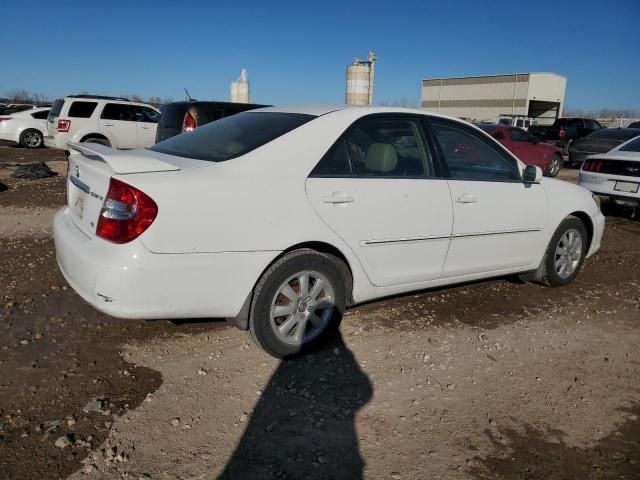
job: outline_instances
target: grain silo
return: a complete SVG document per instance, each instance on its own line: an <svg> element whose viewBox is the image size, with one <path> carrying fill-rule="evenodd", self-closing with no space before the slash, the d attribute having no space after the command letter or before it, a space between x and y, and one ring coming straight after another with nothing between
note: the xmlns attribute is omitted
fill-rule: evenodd
<svg viewBox="0 0 640 480"><path fill-rule="evenodd" d="M248 75L247 70L243 68L241 71L240 77L235 81L231 83L231 102L238 103L249 103L249 88Z"/></svg>
<svg viewBox="0 0 640 480"><path fill-rule="evenodd" d="M345 104L366 105L372 104L373 100L374 72L374 65L376 60L376 56L374 52L370 50L367 60L361 60L357 57L355 61L347 66L346 83L346 91Z"/></svg>

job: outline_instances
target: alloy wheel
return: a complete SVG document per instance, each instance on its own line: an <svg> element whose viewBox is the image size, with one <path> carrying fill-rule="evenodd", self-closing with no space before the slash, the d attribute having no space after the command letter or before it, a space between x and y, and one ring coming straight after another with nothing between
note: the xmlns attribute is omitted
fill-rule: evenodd
<svg viewBox="0 0 640 480"><path fill-rule="evenodd" d="M561 278L565 279L574 274L580 263L582 252L582 235L575 229L568 229L561 237L555 251L555 268L556 272Z"/></svg>
<svg viewBox="0 0 640 480"><path fill-rule="evenodd" d="M270 313L270 323L277 337L284 342L293 345L301 345L309 342L321 334L332 318L335 301L334 289L328 279L323 275L314 271L302 271L288 278L278 289L272 301Z"/></svg>

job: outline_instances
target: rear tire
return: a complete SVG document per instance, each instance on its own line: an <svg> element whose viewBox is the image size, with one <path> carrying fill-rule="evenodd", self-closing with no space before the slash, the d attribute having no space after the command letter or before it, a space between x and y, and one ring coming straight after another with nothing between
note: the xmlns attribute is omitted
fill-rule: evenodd
<svg viewBox="0 0 640 480"><path fill-rule="evenodd" d="M546 170L545 175L549 177L556 177L560 171L563 164L563 160L559 154L553 154L550 159Z"/></svg>
<svg viewBox="0 0 640 480"><path fill-rule="evenodd" d="M249 318L249 332L254 341L269 354L279 359L305 353L323 342L336 331L342 318L346 301L346 281L340 264L341 260L331 255L308 249L301 249L286 254L272 265L262 276L254 289Z"/></svg>
<svg viewBox="0 0 640 480"><path fill-rule="evenodd" d="M90 137L82 141L82 143L94 143L104 145L104 146L111 147L111 143L106 138L94 137Z"/></svg>
<svg viewBox="0 0 640 480"><path fill-rule="evenodd" d="M35 129L28 129L23 132L20 136L19 142L22 147L30 149L41 148L43 145L43 136L41 132Z"/></svg>
<svg viewBox="0 0 640 480"><path fill-rule="evenodd" d="M534 279L550 287L557 287L569 284L576 278L583 264L588 247L588 239L586 227L581 220L573 216L568 216L561 223L554 234L547 248L543 261L534 275Z"/></svg>

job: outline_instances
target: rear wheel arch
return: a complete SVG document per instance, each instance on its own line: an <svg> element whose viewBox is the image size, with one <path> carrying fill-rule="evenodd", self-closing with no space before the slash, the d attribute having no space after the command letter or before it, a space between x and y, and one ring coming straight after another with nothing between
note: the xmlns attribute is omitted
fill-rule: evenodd
<svg viewBox="0 0 640 480"><path fill-rule="evenodd" d="M240 311L236 317L230 318L225 318L228 322L242 330L248 330L249 326L248 320L255 289L263 276L271 267L283 257L288 254L295 251L308 251L323 254L332 258L342 273L346 287L346 306L350 306L354 303L353 296L353 273L349 262L344 254L337 248L329 243L317 241L309 241L290 246L272 259L264 268L257 277Z"/></svg>
<svg viewBox="0 0 640 480"><path fill-rule="evenodd" d="M90 134L86 134L80 139L80 143L85 142L86 142L92 139L97 139L107 141L113 148L114 144L109 138L108 139L105 135L97 133L88 133Z"/></svg>

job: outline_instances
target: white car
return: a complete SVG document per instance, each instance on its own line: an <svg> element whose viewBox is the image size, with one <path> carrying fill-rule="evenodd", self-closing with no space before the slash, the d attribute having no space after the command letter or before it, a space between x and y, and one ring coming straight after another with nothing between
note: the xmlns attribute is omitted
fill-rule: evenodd
<svg viewBox="0 0 640 480"><path fill-rule="evenodd" d="M68 204L54 218L57 261L68 282L86 301L105 313L124 318L224 317L249 332L267 352L280 358L300 352L327 336L338 325L345 307L382 297L478 279L524 273L554 287L572 282L586 258L599 249L605 220L593 195L581 186L543 177L539 167L526 166L486 133L460 120L400 107L330 107L265 108L230 116L139 151L118 151L99 145L73 144L69 162Z"/></svg>
<svg viewBox="0 0 640 480"><path fill-rule="evenodd" d="M592 155L583 163L579 175L579 184L600 196L621 205L640 206L640 136L637 136L618 146L607 153Z"/></svg>
<svg viewBox="0 0 640 480"><path fill-rule="evenodd" d="M44 134L47 130L47 118L50 108L34 108L13 113L0 115L0 140L3 140L17 143L26 148L39 148L44 145L43 140Z"/></svg>
<svg viewBox="0 0 640 480"><path fill-rule="evenodd" d="M87 95L75 95L57 99L54 103L48 116L47 133L44 140L47 147L68 150L67 142L83 142L96 143L119 149L135 149L149 146L154 144L160 111L150 105L129 101L125 98Z"/></svg>

